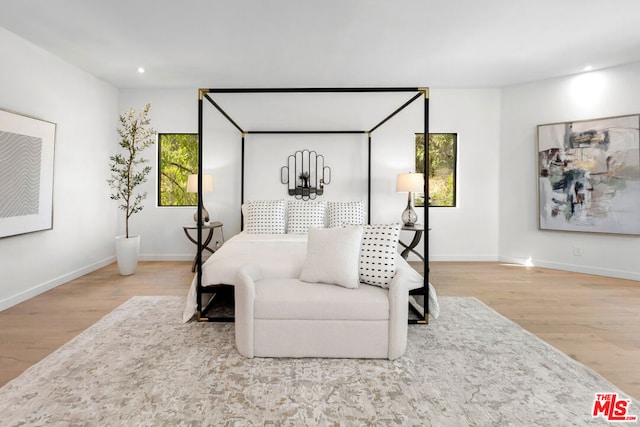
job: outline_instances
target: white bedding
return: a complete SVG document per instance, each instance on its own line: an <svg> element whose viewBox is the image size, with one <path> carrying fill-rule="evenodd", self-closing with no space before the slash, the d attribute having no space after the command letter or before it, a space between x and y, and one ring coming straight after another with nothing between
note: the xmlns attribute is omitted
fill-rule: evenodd
<svg viewBox="0 0 640 427"><path fill-rule="evenodd" d="M228 239L202 266L202 282L203 286L222 284L234 285L237 269L246 264L255 264L260 267L264 278L296 278L300 277L306 255L307 243L307 235L283 234L251 234L243 232ZM397 256L397 270L406 270L410 282L407 288L412 289L420 288L423 284L423 277L412 268L408 264L402 257ZM196 290L197 276L195 276L190 287L182 320L186 322L192 318L196 311L197 305L197 294ZM429 315L436 319L440 310L434 288L429 283Z"/></svg>

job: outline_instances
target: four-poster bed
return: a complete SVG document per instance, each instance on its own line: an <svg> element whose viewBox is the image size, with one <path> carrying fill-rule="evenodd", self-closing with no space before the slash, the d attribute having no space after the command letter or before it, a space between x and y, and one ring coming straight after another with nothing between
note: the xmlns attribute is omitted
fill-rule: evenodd
<svg viewBox="0 0 640 427"><path fill-rule="evenodd" d="M198 112L198 122L199 158L203 159L204 107L205 101L212 106L240 133L241 157L240 196L241 204L245 204L245 136L250 135L307 135L320 134L324 135L355 134L366 136L367 167L366 214L366 224L371 222L372 178L372 137L375 132L404 109L418 100L422 99L424 108L422 131L427 139L429 128L429 88L405 87L386 87L382 88L213 88L199 89ZM319 127L312 129L263 130L242 128L212 97L223 94L304 94L308 95L319 94L365 94L383 93L408 94L409 98L381 120L363 129L330 130ZM223 289L233 285L229 270L219 275L220 279L210 281L210 274L204 277L201 251L197 251L196 274L189 298L195 297L195 314L198 321L234 321L232 316L215 316L210 313L211 305L215 298L211 298L208 303L204 301L204 295L222 293ZM409 307L417 318L409 318L409 323L428 323L429 315L429 269L425 261L424 272L420 286L413 286L410 292L414 297ZM287 241L284 245L294 247L306 246L306 240L298 236L285 237ZM239 238L239 253L251 252L248 247L253 248L256 240ZM198 180L198 204L202 207L202 190L203 164L202 159L199 163ZM274 263L280 262L277 258L271 258L275 249L270 248L256 256L267 257L267 262ZM424 259L428 259L428 239L424 238L423 243ZM288 185L289 195L293 197L301 194L298 188L293 189ZM233 264L236 254L229 257L226 268L237 268ZM425 205L424 220L426 230L429 226L427 207ZM428 170L428 152L425 152L424 160L425 164L424 171ZM198 233L198 247L202 246L202 233ZM425 179L424 193L428 195L428 180ZM245 216L241 215L241 230L244 230ZM284 172L281 172L282 183L285 183ZM198 217L198 224L202 224L202 218ZM422 306L415 299L422 300ZM198 209L199 216L203 210ZM283 240L282 235L277 240ZM265 245L269 247L271 241ZM230 249L226 255L234 250ZM185 317L189 317L186 310Z"/></svg>

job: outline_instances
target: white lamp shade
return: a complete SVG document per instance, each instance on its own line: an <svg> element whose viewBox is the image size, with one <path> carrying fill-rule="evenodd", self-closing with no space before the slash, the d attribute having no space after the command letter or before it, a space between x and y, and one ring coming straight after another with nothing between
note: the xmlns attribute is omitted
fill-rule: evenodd
<svg viewBox="0 0 640 427"><path fill-rule="evenodd" d="M424 177L422 173L402 173L397 175L396 192L424 192Z"/></svg>
<svg viewBox="0 0 640 427"><path fill-rule="evenodd" d="M215 188L213 175L209 174L203 174L202 178L203 184L203 193L213 192ZM192 193L198 193L198 174L190 174L188 177L187 192Z"/></svg>

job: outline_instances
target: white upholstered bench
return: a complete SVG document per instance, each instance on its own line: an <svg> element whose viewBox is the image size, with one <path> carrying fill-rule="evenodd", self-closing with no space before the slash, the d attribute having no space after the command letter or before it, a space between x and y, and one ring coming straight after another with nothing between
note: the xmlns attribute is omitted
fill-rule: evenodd
<svg viewBox="0 0 640 427"><path fill-rule="evenodd" d="M355 289L320 283L310 283L291 278L264 278L256 265L247 265L238 270L235 291L235 325L236 345L239 352L246 357L319 357L346 358L398 358L405 352L407 340L407 316L408 290L400 270L388 289L364 284Z"/></svg>

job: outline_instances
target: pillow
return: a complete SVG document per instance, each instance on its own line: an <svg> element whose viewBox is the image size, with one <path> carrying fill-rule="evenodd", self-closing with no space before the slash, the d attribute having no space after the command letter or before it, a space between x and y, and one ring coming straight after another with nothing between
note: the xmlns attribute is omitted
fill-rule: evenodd
<svg viewBox="0 0 640 427"><path fill-rule="evenodd" d="M285 200L259 200L257 201L251 201L246 204L245 232L253 234L283 234L285 231Z"/></svg>
<svg viewBox="0 0 640 427"><path fill-rule="evenodd" d="M287 201L287 233L292 234L306 234L310 227L323 228L325 227L325 220L326 202L322 201L313 202Z"/></svg>
<svg viewBox="0 0 640 427"><path fill-rule="evenodd" d="M359 260L359 276L362 283L388 288L396 272L396 258L398 255L397 250L401 227L400 223L387 225L367 225L363 226L363 233L362 242Z"/></svg>
<svg viewBox="0 0 640 427"><path fill-rule="evenodd" d="M347 224L362 225L366 223L366 201L355 201L351 202L328 202L327 206L328 208L328 228L341 227Z"/></svg>
<svg viewBox="0 0 640 427"><path fill-rule="evenodd" d="M362 227L352 226L351 227L330 229L308 228L307 253L300 278L304 282L335 284L347 288L359 288L359 258L362 236Z"/></svg>

